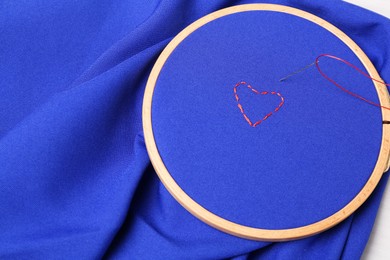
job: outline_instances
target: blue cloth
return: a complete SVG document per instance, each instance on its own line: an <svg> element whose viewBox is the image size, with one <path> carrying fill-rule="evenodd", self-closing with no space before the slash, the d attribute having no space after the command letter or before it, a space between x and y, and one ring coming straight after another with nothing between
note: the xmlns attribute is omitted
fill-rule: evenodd
<svg viewBox="0 0 390 260"><path fill-rule="evenodd" d="M142 131L141 110L144 87L151 68L159 54L173 36L193 21L220 8L255 1L174 1L162 0L158 1L70 1L3 1L0 5L0 205L0 257L12 259L92 259L104 257L114 259L219 259L224 258L253 259L358 259L362 253L369 236L388 176L386 173L372 196L357 212L337 226L323 233L301 240L279 243L265 243L236 238L209 227L191 215L170 196L155 174L146 151ZM389 82L390 67L388 49L390 38L390 24L387 19L348 4L337 1L322 2L290 0L266 1L285 4L311 12L331 22L350 36L368 55L385 81Z"/></svg>

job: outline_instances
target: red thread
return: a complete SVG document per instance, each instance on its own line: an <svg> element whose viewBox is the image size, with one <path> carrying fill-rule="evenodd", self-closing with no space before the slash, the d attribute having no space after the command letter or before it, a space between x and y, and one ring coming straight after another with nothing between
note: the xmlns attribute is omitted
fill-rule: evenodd
<svg viewBox="0 0 390 260"><path fill-rule="evenodd" d="M343 87L331 78L324 73L321 69L319 65L319 59L322 57L326 57L334 59L342 62L354 69L367 78L368 78L374 81L382 84L386 86L390 86L390 84L381 81L370 76L356 66L345 60L335 56L328 54L321 54L316 58L315 63L317 69L322 76L343 91L352 96L368 103L377 107L379 107L385 109L390 110L390 108L381 105L365 98L355 93L350 91L347 89Z"/></svg>
<svg viewBox="0 0 390 260"><path fill-rule="evenodd" d="M274 112L276 112L282 107L284 103L284 99L282 95L278 92L272 91L273 92L265 91L259 92L246 82L243 81L236 84L233 90L234 91L234 95L237 102L237 105L244 118L251 127L255 127L259 125L264 121L270 117L273 113ZM261 119L252 124L252 122L246 114L242 106L239 102L239 97L237 92L237 88L242 85L246 85L253 93L263 95L271 94L272 95L277 95L281 100L281 101L277 107L275 108L273 112L271 111L265 116Z"/></svg>

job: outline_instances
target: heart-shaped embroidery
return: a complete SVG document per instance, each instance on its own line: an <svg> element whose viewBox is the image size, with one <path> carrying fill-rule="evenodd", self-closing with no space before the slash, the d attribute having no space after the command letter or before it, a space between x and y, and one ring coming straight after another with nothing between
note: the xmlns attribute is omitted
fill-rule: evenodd
<svg viewBox="0 0 390 260"><path fill-rule="evenodd" d="M271 91L264 91L260 92L252 87L252 86L245 82L240 82L235 85L234 90L234 95L237 102L237 105L244 118L248 123L251 127L255 127L259 125L264 121L269 118L272 114L278 111L283 106L284 102L284 98L279 92ZM248 87L253 93L263 95L269 95L267 94L273 95L277 95L280 99L281 100L278 106L272 111L267 114L261 119L252 124L252 122L247 115L244 110L242 105L240 104L240 100L237 92L237 88L242 85Z"/></svg>

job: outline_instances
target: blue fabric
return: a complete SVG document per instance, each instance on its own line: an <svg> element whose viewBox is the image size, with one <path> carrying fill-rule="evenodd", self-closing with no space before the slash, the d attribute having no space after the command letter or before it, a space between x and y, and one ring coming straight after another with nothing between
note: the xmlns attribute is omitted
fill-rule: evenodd
<svg viewBox="0 0 390 260"><path fill-rule="evenodd" d="M250 259L296 259L358 259L368 239L388 176L386 173L372 196L357 212L337 226L321 234L297 241L278 243L265 243L236 238L209 227L191 215L171 197L159 180L150 164L143 138L141 116L142 97L148 75L159 54L173 36L196 19L221 8L255 1L160 1L83 1L3 1L0 5L0 137L0 257L11 259L93 259L97 258L124 259L219 259L223 258ZM316 2L312 1L275 0L266 2L285 4L311 12L333 23L355 40L371 59L385 81L390 81L390 70L388 49L390 38L389 22L384 18L348 4L337 1ZM305 62L298 59L297 63L277 68L281 71ZM359 184L352 184L352 190L341 199L351 196ZM372 162L371 154L364 152L369 158L365 167ZM356 180L361 182L366 176L358 175ZM326 96L335 88L329 85ZM320 215L326 214L329 209L321 209ZM290 87L299 88L291 80ZM357 109L367 110L366 106Z"/></svg>

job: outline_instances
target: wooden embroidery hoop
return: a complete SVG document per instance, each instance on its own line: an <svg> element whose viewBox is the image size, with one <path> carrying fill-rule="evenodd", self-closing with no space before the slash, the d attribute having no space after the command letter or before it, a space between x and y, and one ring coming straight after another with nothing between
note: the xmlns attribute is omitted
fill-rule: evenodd
<svg viewBox="0 0 390 260"><path fill-rule="evenodd" d="M152 101L154 89L160 72L166 61L177 46L188 36L193 32L202 26L214 20L224 16L236 13L250 11L272 11L290 14L310 21L324 28L336 36L350 48L360 60L372 78L380 79L379 75L372 63L367 56L357 44L343 32L328 22L310 13L294 8L280 5L270 4L245 4L226 8L212 13L201 18L190 25L183 30L168 44L159 57L154 66L150 74L146 87L143 103L143 109L142 113L144 134L147 150L155 170L163 184L171 194L182 206L199 219L217 229L236 236L248 239L266 241L284 241L302 238L316 234L326 230L336 225L349 216L363 204L377 185L383 174L389 167L390 131L390 124L383 124L381 145L379 155L374 170L366 183L359 193L342 209L330 216L320 221L308 225L295 228L274 230L255 228L238 224L218 216L204 208L185 193L175 181L165 166L157 148L154 137L152 125ZM390 107L390 101L387 89L384 85L373 81L381 106ZM390 121L390 111L385 109L381 108L382 116L383 121Z"/></svg>

